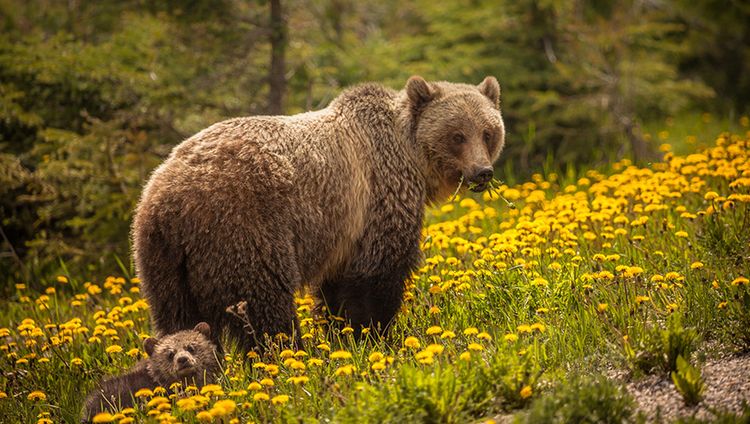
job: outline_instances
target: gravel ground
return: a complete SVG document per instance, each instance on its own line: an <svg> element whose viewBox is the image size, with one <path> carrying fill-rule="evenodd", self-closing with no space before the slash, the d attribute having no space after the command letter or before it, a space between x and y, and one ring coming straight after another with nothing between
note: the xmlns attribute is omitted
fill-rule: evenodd
<svg viewBox="0 0 750 424"><path fill-rule="evenodd" d="M710 410L724 411L738 413L742 411L742 405L743 401L750 403L750 355L744 355L711 360L707 361L701 369L706 386L703 400L699 405L692 407L685 406L680 395L676 390L670 378L659 376L650 376L627 385L628 390L638 403L638 410L647 416L648 422L670 422L679 417L687 417L691 416L703 420L713 419L714 415Z"/></svg>

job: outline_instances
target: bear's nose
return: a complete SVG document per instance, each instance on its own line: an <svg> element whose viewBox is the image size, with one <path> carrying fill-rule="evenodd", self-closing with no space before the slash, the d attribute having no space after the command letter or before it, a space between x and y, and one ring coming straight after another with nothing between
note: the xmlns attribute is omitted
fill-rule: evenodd
<svg viewBox="0 0 750 424"><path fill-rule="evenodd" d="M492 167L485 167L479 169L470 180L472 182L478 184L483 184L487 183L492 179L494 174Z"/></svg>
<svg viewBox="0 0 750 424"><path fill-rule="evenodd" d="M182 366L187 364L189 360L187 356L179 356L177 359L177 361L178 365Z"/></svg>

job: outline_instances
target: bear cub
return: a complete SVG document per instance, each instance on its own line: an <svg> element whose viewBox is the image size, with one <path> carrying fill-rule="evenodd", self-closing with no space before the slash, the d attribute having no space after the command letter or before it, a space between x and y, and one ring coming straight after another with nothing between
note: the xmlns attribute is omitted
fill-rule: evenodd
<svg viewBox="0 0 750 424"><path fill-rule="evenodd" d="M193 384L198 387L216 382L216 376L220 370L215 346L211 341L210 328L207 323L201 322L192 330L181 331L159 339L151 338L144 340L144 348L149 357L140 361L127 373L104 380L87 396L82 413L82 422L89 422L99 413L107 411L112 412L133 406L133 395L141 388L153 389L160 386L168 390L173 383L180 383L183 387Z"/></svg>

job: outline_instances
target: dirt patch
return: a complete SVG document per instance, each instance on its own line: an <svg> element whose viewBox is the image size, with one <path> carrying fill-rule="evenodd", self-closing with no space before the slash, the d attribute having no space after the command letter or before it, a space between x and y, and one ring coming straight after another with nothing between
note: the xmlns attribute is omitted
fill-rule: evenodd
<svg viewBox="0 0 750 424"><path fill-rule="evenodd" d="M703 401L698 405L691 407L685 406L681 396L676 390L670 378L661 376L650 376L627 385L627 389L636 400L638 411L646 415L648 422L670 422L680 417L693 417L703 420L711 419L715 417L712 411L741 413L743 402L750 403L750 355L744 355L711 360L705 363L702 368L702 373L706 386Z"/></svg>

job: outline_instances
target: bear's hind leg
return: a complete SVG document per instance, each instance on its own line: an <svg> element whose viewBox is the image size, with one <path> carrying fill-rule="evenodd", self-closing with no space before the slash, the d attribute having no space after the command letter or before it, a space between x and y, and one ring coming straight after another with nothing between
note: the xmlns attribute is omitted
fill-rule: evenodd
<svg viewBox="0 0 750 424"><path fill-rule="evenodd" d="M141 280L141 286L143 293L149 304L153 327L157 336L162 336L183 330L191 329L198 323L206 320L200 314L197 303L187 284L187 274L185 258L181 250L171 245L158 229L153 229L144 225L135 239L136 259L138 274Z"/></svg>
<svg viewBox="0 0 750 424"><path fill-rule="evenodd" d="M319 300L329 308L330 313L336 316L344 316L350 323L357 337L361 336L362 328L369 328L381 336L385 334L392 323L394 317L400 308L405 288L403 281L405 277L399 274L391 276L381 275L326 282L321 288L319 295L323 298Z"/></svg>

